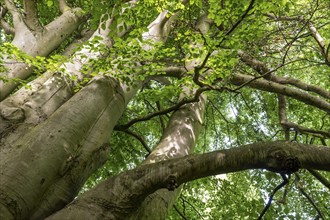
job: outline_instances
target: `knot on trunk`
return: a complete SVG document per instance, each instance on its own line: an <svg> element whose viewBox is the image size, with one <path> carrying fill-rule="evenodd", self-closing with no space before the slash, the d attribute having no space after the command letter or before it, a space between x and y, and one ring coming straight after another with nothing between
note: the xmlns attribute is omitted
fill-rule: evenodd
<svg viewBox="0 0 330 220"><path fill-rule="evenodd" d="M6 120L16 122L20 122L25 120L25 114L23 109L18 107L6 107L2 109L0 113L2 117Z"/></svg>
<svg viewBox="0 0 330 220"><path fill-rule="evenodd" d="M276 150L269 153L267 165L267 169L273 172L275 172L283 174L290 174L295 172L298 171L301 166L299 159L296 157L283 150Z"/></svg>
<svg viewBox="0 0 330 220"><path fill-rule="evenodd" d="M174 191L178 186L177 179L175 175L170 175L168 178L167 182L166 186L167 184L166 188L170 191Z"/></svg>

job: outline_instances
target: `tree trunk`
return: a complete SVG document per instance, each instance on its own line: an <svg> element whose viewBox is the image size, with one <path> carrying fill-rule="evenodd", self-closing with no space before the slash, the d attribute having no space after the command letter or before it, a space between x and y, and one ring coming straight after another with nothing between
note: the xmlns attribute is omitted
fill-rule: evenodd
<svg viewBox="0 0 330 220"><path fill-rule="evenodd" d="M131 64L126 64L124 76L129 78L133 84L122 82L115 71L122 71L120 67L108 68L94 77L83 71L84 67L92 67L91 61L102 59L111 52L113 40L109 37L116 32L115 17L123 29L115 36L121 38L128 29L137 27L137 33L141 33L141 22L131 27L122 24L126 16L120 17L127 8L135 5L137 1L133 0L118 11L117 4L113 6L113 15L104 14L97 29L81 48L69 57L67 61L54 72L48 71L29 83L29 89L23 87L13 93L18 84L15 79L27 79L33 72L33 67L5 53L0 56L7 71L0 74L0 117L0 219L115 219L163 219L179 194L181 185L186 182L212 175L234 172L250 169L265 169L282 174L290 174L300 169L312 169L330 171L330 148L282 141L256 143L199 155L188 155L196 143L202 126L206 99L202 92L212 90L232 92L231 85L237 86L235 91L245 86L290 97L326 112L330 113L329 92L317 86L312 86L302 81L277 76L263 63L246 54L238 52L242 62L258 72L259 76L245 75L233 67L227 81L222 73L211 75L214 71L218 71L216 62L222 62L221 58L208 62L210 57L218 53L238 50L231 45L241 39L236 37L255 24L247 23L240 32L234 32L245 18L261 12L259 6L252 10L255 1L251 0L249 6L240 18L243 8L234 12L228 21L218 24L222 20L217 18L217 25L207 35L212 22L204 12L211 4L199 6L193 4L186 8L187 0L177 5L165 5L174 9L162 11L137 41L143 50L153 52L155 43L161 54L159 63L158 57L146 56L140 64L130 56ZM154 67L149 62L168 65L169 74L157 73L149 78L143 71L142 78L147 76L147 80L165 76L181 78L182 88L197 92L194 100L175 109L158 145L140 166L108 179L91 190L75 198L86 180L108 159L111 149L108 143L114 128L129 102L142 87L145 82L139 79L141 72L133 69L137 66ZM4 10L8 10L11 15L6 17L13 26L14 37L12 44L25 54L32 57L49 55L74 33L85 19L83 9L67 7L64 0L58 0L61 13L54 21L44 26L39 23L37 5L41 1L29 0L16 1L4 0L0 4L0 27L4 26ZM287 119L285 99L279 101L281 123L288 141L291 129L319 134L325 146L327 120L325 115L321 123L306 122L305 125L319 126L321 131L305 128ZM308 25L312 35L321 50L325 63L329 67L329 58L324 41L310 20ZM192 19L175 23L181 9ZM171 38L169 45L157 46L166 41L172 27L179 27ZM295 59L297 50L288 50L281 65L290 64L284 62L287 55ZM295 47L295 41L301 39L298 33L288 47ZM192 40L191 46L181 40L180 35ZM284 31L278 42L289 36ZM241 44L247 48L262 49L251 45ZM312 117L318 114L308 112L305 117ZM89 79L79 91L75 89ZM182 55L186 55L187 61L182 63ZM226 62L222 68L228 71ZM266 30L273 29L270 23ZM265 61L273 58L265 56ZM220 82L221 87L217 87L216 82ZM197 85L198 89L188 87ZM184 98L191 96L183 93ZM185 24L191 25L185 30ZM304 33L302 26L299 33ZM226 57L225 62L233 57ZM87 44L93 45L92 50ZM243 124L242 129L248 128ZM179 53L168 52L174 50ZM264 119L265 115L259 114Z"/></svg>
<svg viewBox="0 0 330 220"><path fill-rule="evenodd" d="M90 83L62 105L57 104L50 112L50 117L41 123L26 134L26 128L16 137L10 139L14 140L10 145L6 144L1 145L1 156L6 159L0 162L0 169L4 178L0 178L1 198L2 202L1 209L4 219L24 219L27 215L31 219L41 219L61 208L75 197L82 185L92 173L104 163L109 149L107 143L114 127L129 101L141 86L141 82L135 81L133 85L128 86L111 77L97 77ZM169 30L167 13L163 11L149 27L149 31L144 34L144 39L150 39L155 42L165 40ZM56 75L49 79L51 86L57 88ZM96 30L96 34L102 34L107 35L106 31ZM35 107L37 110L43 102L38 101ZM98 53L91 53L88 57L97 57ZM79 68L72 74L80 75ZM65 82L65 78L60 78L60 82ZM11 207L7 204L16 204ZM61 98L67 97L62 94ZM57 89L53 90L57 94Z"/></svg>
<svg viewBox="0 0 330 220"><path fill-rule="evenodd" d="M201 100L197 103L188 104L173 113L161 139L160 142L152 152L142 164L149 164L166 160L185 156L191 153L196 142L202 127L205 107L205 96L200 99ZM170 208L172 207L182 188L179 188L173 191L170 191L166 189L161 189L150 195L146 198L135 213L131 214L130 219L138 219L165 219Z"/></svg>
<svg viewBox="0 0 330 220"><path fill-rule="evenodd" d="M200 96L199 102L185 105L178 110L174 112L161 139L159 144L157 146L143 163L144 164L148 164L179 157L185 156L193 152L193 149L202 127L206 100L206 96ZM134 220L135 219L165 219L169 210L173 206L175 201L181 190L181 187L173 191L170 191L166 189L161 189L152 194L147 197L136 212L131 215L130 219ZM207 14L203 14L198 20L195 28L199 30L202 34L206 34L210 27L209 19L207 18ZM180 99L193 95L197 91L184 88ZM193 60L185 65L187 70L193 70L194 65L200 64L201 60ZM199 47L202 45L196 45L193 47Z"/></svg>

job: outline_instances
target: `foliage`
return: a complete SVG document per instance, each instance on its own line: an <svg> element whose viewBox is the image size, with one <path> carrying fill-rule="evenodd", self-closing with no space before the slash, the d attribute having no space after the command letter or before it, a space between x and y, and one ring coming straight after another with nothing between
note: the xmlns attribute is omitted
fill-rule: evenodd
<svg viewBox="0 0 330 220"><path fill-rule="evenodd" d="M67 3L73 7L80 7L89 15L87 21L55 51L47 57L31 57L8 42L0 45L0 72L6 72L3 61L5 57L16 62L23 62L34 68L34 75L40 75L45 71L65 73L65 68L61 65L70 59L61 54L66 47L77 38L80 30L97 29L101 16L105 21L112 13L115 18L111 26L112 30L109 35L112 41L111 48L102 43L102 37L97 37L82 44L75 50L82 59L88 58L86 54L77 52L82 48L90 52L98 52L104 56L91 59L80 69L86 78L77 85L76 92L94 77L100 75L112 75L125 84L133 84L139 81L146 82L141 90L128 105L118 124L123 125L130 121L173 106L177 103L184 86L198 87L194 82L195 69L186 72L182 77L168 77L165 81L157 80L158 76L166 76L164 69L168 66L186 67L187 63L197 59L201 62L206 61L200 72L200 82L210 88L220 86L225 87L224 91L207 91L208 100L204 125L194 153L201 153L261 141L285 139L285 131L279 122L277 94L252 89L247 86L238 89L229 82L234 73L242 73L255 76L261 75L254 68L245 64L239 57L239 51L244 51L271 69L276 69L275 74L281 77L289 77L324 88L330 88L330 70L317 44L308 30L307 23L298 20L286 21L273 20L264 15L271 13L281 16L303 16L315 25L325 40L326 45L330 45L329 16L329 4L326 0L316 1L278 1L256 0L253 9L242 19L243 15L251 2L245 1L191 0L186 6L180 1L148 0L140 1L133 7L128 7L124 2L114 0L110 1L98 0L93 1L71 0ZM282 181L280 176L263 171L245 171L221 176L209 177L185 184L175 207L189 219L256 219L267 202L269 193ZM330 215L329 206L329 191L305 170L299 173L300 178L292 176L288 185L277 194L270 209L266 215L265 219L313 219L317 214L297 185L301 185L317 204L325 215ZM144 160L149 153L138 140L118 129L112 136L110 143L112 147L108 161L87 182L82 191L87 190L105 179L137 166ZM293 98L288 98L286 109L288 120L307 128L326 131L330 131L330 119L329 114ZM166 42L156 43L143 40L141 36L147 29L148 24L164 9L169 10L169 16L181 11ZM170 114L165 114L135 124L129 128L143 139L151 149L157 145ZM47 24L59 15L57 0L38 1L38 15L41 24ZM290 141L315 144L329 144L329 138L321 138L317 135L290 128ZM206 13L215 22L207 34L203 34L193 26L202 13ZM0 79L5 82L12 80L27 86L27 81L0 75ZM119 37L115 28L119 26L119 32L128 27L132 28L130 32ZM172 209L167 219L180 219L178 212ZM0 31L0 39L9 42L13 39ZM142 47L150 43L154 47L148 51ZM23 1L15 1L20 9ZM322 173L326 178L330 179L330 173ZM206 54L213 54L208 59ZM233 28L239 20L238 27Z"/></svg>

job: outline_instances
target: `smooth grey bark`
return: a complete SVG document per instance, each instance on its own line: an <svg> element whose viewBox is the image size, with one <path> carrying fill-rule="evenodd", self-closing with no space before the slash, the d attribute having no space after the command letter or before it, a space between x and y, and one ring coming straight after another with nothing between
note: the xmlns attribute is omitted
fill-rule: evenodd
<svg viewBox="0 0 330 220"><path fill-rule="evenodd" d="M204 115L206 98L202 95L199 102L185 105L173 113L159 143L156 147L142 164L143 165L158 162L172 158L182 157L191 153L195 145L202 127ZM165 189L160 189L147 197L139 207L137 211L133 213L129 219L150 219L154 220L159 219L165 219L166 216L169 210L173 205L179 194L182 189L177 189L173 191L169 191Z"/></svg>
<svg viewBox="0 0 330 220"><path fill-rule="evenodd" d="M12 43L23 52L31 56L46 56L60 45L78 26L83 20L84 15L81 9L78 8L67 10L59 17L52 22L41 28L33 30L25 23L24 17L11 1L7 0L5 2L13 17L15 32L15 36ZM6 77L9 79L13 78L26 79L32 72L33 68L23 63L11 59L7 59L4 66L9 70L0 75ZM15 89L18 84L12 81L10 82L6 82L0 81L0 101L4 99Z"/></svg>
<svg viewBox="0 0 330 220"><path fill-rule="evenodd" d="M12 144L11 148L5 147L1 152L1 157L5 159L0 162L1 177L0 184L1 217L5 219L25 219L27 215L30 219L41 219L61 208L73 199L84 182L106 159L108 148L106 143L110 137L114 126L124 110L126 105L141 86L141 82L136 81L134 85L126 86L110 76L97 78L58 108L48 119L41 123L21 138ZM162 12L150 27L149 32L143 36L155 41L164 39L169 30L164 28L170 24L166 12Z"/></svg>
<svg viewBox="0 0 330 220"><path fill-rule="evenodd" d="M206 96L202 95L198 102L184 105L178 110L173 113L158 145L157 146L142 164L147 164L178 157L186 156L192 152L202 127L206 101ZM160 189L147 197L139 207L137 211L131 214L130 220L139 219L152 220L161 219L165 219L169 210L174 204L181 190L181 187L173 191L169 191L165 189ZM210 27L210 21L207 16L207 14L203 14L197 21L195 26L202 34L206 34ZM181 94L181 99L194 94L195 91L187 88L183 88L183 92ZM202 62L198 60L193 60L185 65L188 70L192 70L196 64ZM195 45L195 47L199 47L201 45Z"/></svg>
<svg viewBox="0 0 330 220"><path fill-rule="evenodd" d="M0 183L4 190L0 192L1 203L0 212L4 219L16 218L14 219L27 218L25 214L32 214L31 219L37 219L52 212L52 209L58 209L71 200L85 178L89 176L104 160L108 147L103 141L111 134L112 127L129 98L122 97L132 97L137 90L132 90L128 93L124 86L114 79L105 77L96 80L69 100L63 99L64 95L58 93L57 98L62 99L61 103L67 103L59 108L50 105L45 109L49 112L59 109L54 113L49 114L44 122L23 137L1 153L1 157L13 156L0 162L1 168L6 167L2 174ZM139 168L139 173L130 173L132 177L127 176L119 182L123 185L115 185L114 193L122 193L122 195L115 195L114 199L118 198L119 206L114 206L103 198L91 197L91 214L86 214L90 210L84 210L76 215L86 219L91 215L96 202L102 210L96 214L105 217L108 213L109 208L116 207L115 215L125 216L131 214L136 207L135 201L141 202L150 193L165 186L172 189L176 187L177 177L173 173L174 167L165 163L157 163L169 166L160 174L166 176L164 185L164 178L156 181L153 176L158 175L159 170L146 166L151 172L151 184L159 187L148 186L136 191L140 195L135 195L134 189L140 189L138 185L134 185L134 181L150 180L144 178L144 167ZM9 109L3 113L16 117L17 120L21 120L21 112L14 109ZM313 163L308 167L315 168L330 164L320 155L320 161ZM160 27L152 26L153 30L163 32L167 18L159 22ZM134 190L126 192L125 186L133 186ZM132 203L124 198L131 198L128 193L133 193ZM143 37L152 37L154 33L148 33ZM65 209L61 219L67 218ZM163 41L167 38L160 35L159 40ZM130 178L135 178L133 183L127 182ZM228 169L220 172L230 172L235 169ZM283 158L282 154L272 157L279 158ZM195 161L192 157L186 164ZM102 193L107 192L101 188L98 192ZM168 176L167 170L171 170L171 175ZM87 204L78 200L78 204ZM93 95L99 96L95 101ZM306 163L314 161L308 159ZM324 154L330 156L325 150ZM61 123L64 118L66 123ZM235 160L241 160L237 156ZM45 91L46 96L50 94ZM81 111L88 109L88 112ZM192 167L197 164L192 163ZM272 167L277 167L276 163ZM308 151L312 155L312 151Z"/></svg>
<svg viewBox="0 0 330 220"><path fill-rule="evenodd" d="M108 141L112 130L125 108L128 100L125 100L125 93L120 86L119 82L111 78L101 78L83 89L62 106L47 120L39 125L15 143L12 148L2 152L0 166L1 173L0 184L2 206L6 206L11 215L5 215L5 219L23 219L32 214L37 209L41 209L43 215L58 209L74 198L84 181L105 161L107 148L102 145ZM9 206L7 198L15 205Z"/></svg>
<svg viewBox="0 0 330 220"><path fill-rule="evenodd" d="M240 171L250 169L267 169L274 172L287 173L295 172L299 169L313 169L317 170L330 171L330 148L328 147L303 144L281 141L275 142L262 142L224 150L216 151L199 155L190 155L183 157L171 159L151 164L144 165L116 176L100 184L91 190L85 193L71 203L66 207L48 218L48 220L75 219L125 219L132 214L148 195L162 188L173 190L183 183L208 176Z"/></svg>
<svg viewBox="0 0 330 220"><path fill-rule="evenodd" d="M36 79L29 83L30 88L23 87L15 93L1 102L0 105L0 134L1 138L0 145L0 151L5 147L10 147L14 141L22 137L27 131L48 118L64 103L71 98L74 93L73 90L75 86L82 82L86 74L81 73L81 68L92 59L100 58L102 51L92 51L84 45L80 50L73 54L68 61L59 67L59 69L64 69L64 72L58 71L54 73L48 71ZM109 29L102 29L101 25L105 24L107 27L113 20L109 19L101 23L99 28L94 32L87 42L92 40L97 36L100 40L97 44L107 47L111 47L110 39L108 37Z"/></svg>

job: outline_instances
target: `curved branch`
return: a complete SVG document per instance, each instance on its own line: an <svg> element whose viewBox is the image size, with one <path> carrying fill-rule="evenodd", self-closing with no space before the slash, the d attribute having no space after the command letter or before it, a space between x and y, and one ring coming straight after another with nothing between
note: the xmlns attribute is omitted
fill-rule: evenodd
<svg viewBox="0 0 330 220"><path fill-rule="evenodd" d="M286 111L285 106L286 108L286 101L285 96L281 95L278 95L278 99L279 115L280 123L283 128L285 132L285 137L287 141L290 140L289 131L290 128L292 128L300 133L311 134L314 136L325 139L326 138L330 138L330 132L319 130L312 129L301 126L293 122L291 122L287 120Z"/></svg>
<svg viewBox="0 0 330 220"><path fill-rule="evenodd" d="M15 32L15 29L12 27L0 17L0 27L4 30L6 34L14 36Z"/></svg>
<svg viewBox="0 0 330 220"><path fill-rule="evenodd" d="M266 64L250 56L250 55L243 51L238 51L238 54L243 62L259 73L263 77L272 81L275 82L282 84L289 84L306 91L310 91L315 93L325 98L330 99L330 92L324 89L314 85L310 85L301 81L300 80L288 77L282 77L271 74L276 70L270 70L272 69L268 68Z"/></svg>
<svg viewBox="0 0 330 220"><path fill-rule="evenodd" d="M148 195L161 188L167 188L172 190L186 182L212 175L234 172L250 169L267 169L278 172L283 174L289 171L295 171L300 168L315 169L330 171L330 147L324 147L280 141L278 142L266 142L258 143L197 155L192 155L140 166L135 169L127 171L109 179L79 197L65 208L46 219L50 220L67 218L75 220L84 218L95 219L102 216L106 216L110 219L127 219L128 215L133 212ZM128 193L117 194L122 190Z"/></svg>
<svg viewBox="0 0 330 220"><path fill-rule="evenodd" d="M132 136L138 140L143 146L148 153L150 154L151 152L151 150L143 139L143 138L139 136L139 135L132 131L128 129L122 131Z"/></svg>
<svg viewBox="0 0 330 220"><path fill-rule="evenodd" d="M253 76L243 74L235 73L237 74L233 74L229 80L229 82L235 85L240 86L245 83L251 81L247 86L253 88L260 90L265 91L271 92L288 96L303 102L309 105L316 107L325 111L326 112L330 113L330 103L316 96L308 94L308 93L300 91L297 89L293 88L274 82L262 79L258 79L254 80L255 77Z"/></svg>
<svg viewBox="0 0 330 220"><path fill-rule="evenodd" d="M262 218L265 214L269 208L273 200L273 198L277 191L282 188L286 185L287 185L289 181L288 180L285 176L286 175L282 175L283 180L282 183L281 183L277 186L275 188L272 192L269 198L268 202L260 214L258 218L258 220L261 220Z"/></svg>
<svg viewBox="0 0 330 220"><path fill-rule="evenodd" d="M3 7L1 3L0 5L0 27L4 30L6 34L11 35L15 36L14 35L15 33L15 29L8 23L4 20L4 16L6 15L7 11L7 10L4 6Z"/></svg>
<svg viewBox="0 0 330 220"><path fill-rule="evenodd" d="M306 133L311 134L315 136L317 136L321 138L330 138L330 132L318 130L308 128L304 127L292 122L287 122L281 123L285 126L289 128L293 128L301 133Z"/></svg>

